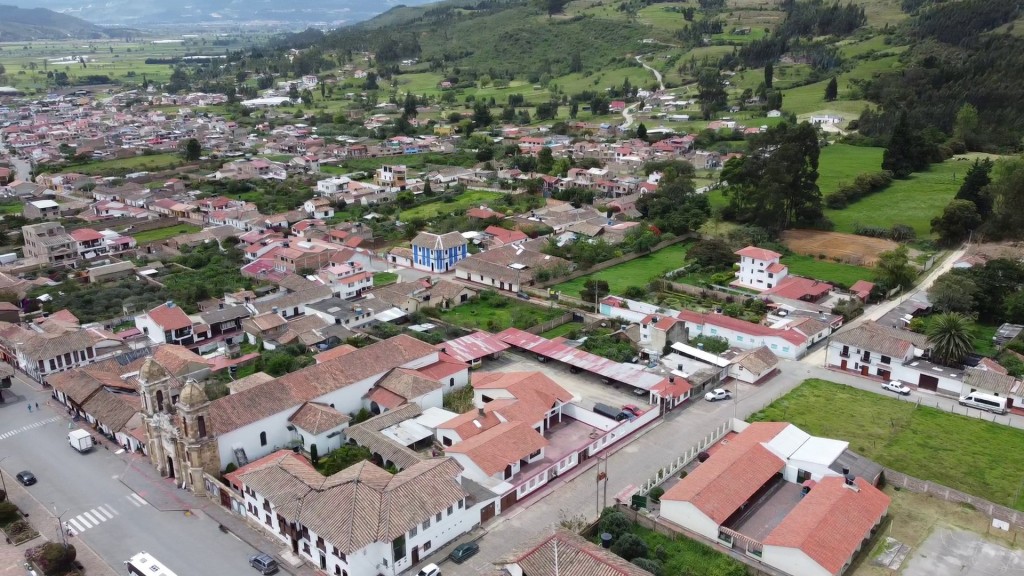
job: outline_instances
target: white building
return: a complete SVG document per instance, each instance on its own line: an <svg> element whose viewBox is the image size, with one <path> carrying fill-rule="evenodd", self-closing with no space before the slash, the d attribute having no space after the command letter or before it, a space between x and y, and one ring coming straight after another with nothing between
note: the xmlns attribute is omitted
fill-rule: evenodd
<svg viewBox="0 0 1024 576"><path fill-rule="evenodd" d="M353 181L348 176L336 176L318 181L316 190L319 195L330 197L347 191L349 183Z"/></svg>
<svg viewBox="0 0 1024 576"><path fill-rule="evenodd" d="M408 569L480 523L480 508L486 502L474 502L463 485L461 468L453 459L443 458L422 461L394 475L369 462L358 463L329 477L324 477L300 456L288 451L279 451L225 476L242 495L250 518L271 536L328 574L357 576L371 574L394 576Z"/></svg>
<svg viewBox="0 0 1024 576"><path fill-rule="evenodd" d="M736 274L735 285L761 291L772 288L788 275L788 268L780 262L781 254L770 250L749 246L734 253L740 256L739 269Z"/></svg>
<svg viewBox="0 0 1024 576"><path fill-rule="evenodd" d="M887 513L890 498L874 486L882 468L847 452L848 442L815 437L786 422L767 422L748 424L734 419L733 428L739 433L718 445L709 458L661 496L661 516L691 532L747 555L784 573L802 576L838 576L844 573Z"/></svg>
<svg viewBox="0 0 1024 576"><path fill-rule="evenodd" d="M157 344L169 343L187 346L193 344L195 340L192 321L180 307L176 306L174 302L168 301L134 318L135 326L147 336L152 343Z"/></svg>
<svg viewBox="0 0 1024 576"><path fill-rule="evenodd" d="M325 198L315 198L308 200L303 204L303 208L306 213L313 218L320 219L326 219L334 216L334 206L332 202Z"/></svg>

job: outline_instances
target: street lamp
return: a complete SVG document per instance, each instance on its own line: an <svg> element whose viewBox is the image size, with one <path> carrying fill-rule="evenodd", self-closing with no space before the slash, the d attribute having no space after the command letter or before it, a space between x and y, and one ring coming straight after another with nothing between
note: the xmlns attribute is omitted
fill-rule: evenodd
<svg viewBox="0 0 1024 576"><path fill-rule="evenodd" d="M70 509L65 509L65 511L58 514L56 505L54 503L53 509L57 519L57 528L63 545L65 562L66 562L68 545L67 540L67 532L62 521L62 516L67 513Z"/></svg>

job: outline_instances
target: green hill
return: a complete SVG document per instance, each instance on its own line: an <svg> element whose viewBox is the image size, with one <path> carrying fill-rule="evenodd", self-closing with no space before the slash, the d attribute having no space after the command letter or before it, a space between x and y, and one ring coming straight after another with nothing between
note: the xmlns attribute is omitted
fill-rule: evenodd
<svg viewBox="0 0 1024 576"><path fill-rule="evenodd" d="M92 39L115 37L121 35L116 31L104 28L81 19L42 8L24 9L9 5L0 5L0 42L77 38Z"/></svg>

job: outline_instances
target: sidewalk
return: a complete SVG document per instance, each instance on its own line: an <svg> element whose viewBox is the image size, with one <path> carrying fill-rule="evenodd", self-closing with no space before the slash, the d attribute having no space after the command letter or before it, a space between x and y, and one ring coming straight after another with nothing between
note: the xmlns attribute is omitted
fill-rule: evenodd
<svg viewBox="0 0 1024 576"><path fill-rule="evenodd" d="M26 520L40 533L40 537L17 546L0 543L0 576L16 575L25 576L25 551L47 541L56 541L58 537L56 517L33 497L13 477L4 474L4 482L8 491L8 499L20 508L23 514L27 516ZM88 576L117 576L117 572L100 558L89 546L77 538L69 537L67 542L75 547L77 561L82 564Z"/></svg>

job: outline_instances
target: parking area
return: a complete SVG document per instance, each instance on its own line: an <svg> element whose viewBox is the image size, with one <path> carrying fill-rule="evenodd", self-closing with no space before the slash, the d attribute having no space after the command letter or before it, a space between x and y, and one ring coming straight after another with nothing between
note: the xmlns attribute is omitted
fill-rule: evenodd
<svg viewBox="0 0 1024 576"><path fill-rule="evenodd" d="M997 574L1003 576L1024 576L1024 551L1010 549L985 538L977 533L949 527L938 527L918 549L913 551L906 567L902 572L903 576L991 576Z"/></svg>
<svg viewBox="0 0 1024 576"><path fill-rule="evenodd" d="M547 375L567 390L580 398L579 404L585 408L592 408L594 403L601 403L618 408L626 404L634 404L645 410L651 407L646 393L639 395L633 393L634 388L621 384L604 384L599 376L586 373L572 373L568 365L552 360L541 363L534 356L509 350L504 352L500 359L485 361L482 371L514 372L519 371L539 371Z"/></svg>

